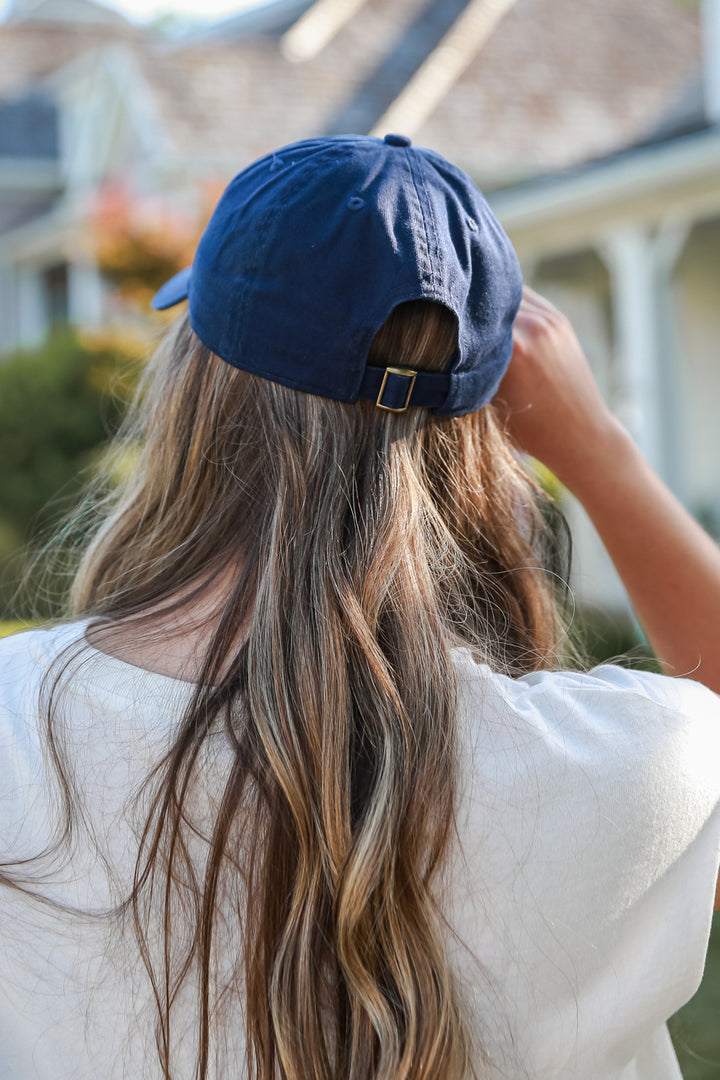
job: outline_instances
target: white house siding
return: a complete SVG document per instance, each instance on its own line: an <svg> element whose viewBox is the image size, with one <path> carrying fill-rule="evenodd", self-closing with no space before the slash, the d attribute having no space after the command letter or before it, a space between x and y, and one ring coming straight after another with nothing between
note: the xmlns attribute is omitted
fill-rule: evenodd
<svg viewBox="0 0 720 1080"><path fill-rule="evenodd" d="M713 219L696 223L678 263L676 279L679 348L677 359L682 385L681 407L684 414L685 483L687 505L720 536L720 216Z"/></svg>

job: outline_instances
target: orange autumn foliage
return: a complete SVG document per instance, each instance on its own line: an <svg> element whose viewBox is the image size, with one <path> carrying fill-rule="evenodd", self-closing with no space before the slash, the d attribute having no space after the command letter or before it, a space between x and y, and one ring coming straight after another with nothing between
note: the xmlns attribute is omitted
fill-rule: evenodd
<svg viewBox="0 0 720 1080"><path fill-rule="evenodd" d="M195 246L224 185L208 182L202 185L195 200L197 213L184 211L167 199L157 195L139 195L130 191L122 182L116 181L103 187L97 196L91 222L96 258L105 278L114 285L122 300L132 307L141 308L147 305L152 295L169 277L192 262Z"/></svg>

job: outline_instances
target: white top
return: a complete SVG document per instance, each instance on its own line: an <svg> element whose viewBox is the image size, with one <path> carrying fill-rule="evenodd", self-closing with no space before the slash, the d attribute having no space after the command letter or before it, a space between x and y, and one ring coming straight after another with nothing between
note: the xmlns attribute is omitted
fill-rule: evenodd
<svg viewBox="0 0 720 1080"><path fill-rule="evenodd" d="M664 1021L692 996L702 978L720 853L720 699L698 683L601 665L588 674L543 672L511 680L473 662L467 650L456 651L461 690L459 836L449 865L446 915L467 949L447 933L448 947L473 1017L473 1030L495 1063L489 1074L478 1061L478 1075L519 1080L676 1080L680 1074ZM141 963L130 944L119 945L105 920L59 915L20 892L0 887L0 1074L4 1080L123 1080L159 1077L152 1032L154 1016ZM86 819L125 887L134 863L133 825L125 808L129 796L170 743L175 721L192 685L138 669L89 647L65 704L64 747L85 802ZM56 786L46 757L37 701L38 680L61 646L82 635L83 623L44 631L31 631L0 641L0 860L33 855L51 840L57 820ZM118 897L117 888L81 828L71 859L42 861L44 893L98 911ZM243 1046L237 1042L233 1071L219 1067L217 1077L242 1077Z"/></svg>

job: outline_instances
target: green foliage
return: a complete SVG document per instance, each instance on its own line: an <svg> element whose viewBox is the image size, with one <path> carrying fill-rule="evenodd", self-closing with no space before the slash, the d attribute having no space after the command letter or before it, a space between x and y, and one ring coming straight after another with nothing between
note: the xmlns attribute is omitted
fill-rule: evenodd
<svg viewBox="0 0 720 1080"><path fill-rule="evenodd" d="M583 604L576 612L571 632L582 654L591 665L615 661L633 669L660 672L661 668L637 624L629 613L611 611Z"/></svg>
<svg viewBox="0 0 720 1080"><path fill-rule="evenodd" d="M0 610L8 617L30 617L32 611L7 610L21 570L20 551L23 544L48 531L49 525L71 506L106 440L117 426L122 409L123 385L113 386L113 372L118 369L117 355L111 347L83 342L76 334L67 329L52 336L43 346L31 351L22 351L0 359L0 487Z"/></svg>
<svg viewBox="0 0 720 1080"><path fill-rule="evenodd" d="M708 953L702 983L697 993L670 1021L669 1026L684 1080L716 1080L720 1074L720 1026L717 1021L720 1014L720 911L714 915Z"/></svg>

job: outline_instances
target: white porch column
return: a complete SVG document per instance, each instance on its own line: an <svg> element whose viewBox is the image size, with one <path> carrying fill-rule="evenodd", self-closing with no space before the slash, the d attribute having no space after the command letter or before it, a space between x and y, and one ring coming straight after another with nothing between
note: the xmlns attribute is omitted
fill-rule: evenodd
<svg viewBox="0 0 720 1080"><path fill-rule="evenodd" d="M48 328L41 273L37 267L22 267L17 269L17 343L22 346L32 346L40 343L46 335Z"/></svg>
<svg viewBox="0 0 720 1080"><path fill-rule="evenodd" d="M98 326L102 324L104 316L104 291L101 276L96 265L90 259L79 262L69 262L68 267L68 314L71 325Z"/></svg>
<svg viewBox="0 0 720 1080"><path fill-rule="evenodd" d="M653 250L649 231L641 226L631 225L607 235L600 249L610 271L615 339L615 355L616 365L613 407L653 467L663 473L660 433L660 381Z"/></svg>
<svg viewBox="0 0 720 1080"><path fill-rule="evenodd" d="M0 355L7 352L13 348L17 340L17 308L16 287L14 267L9 263L0 263Z"/></svg>
<svg viewBox="0 0 720 1080"><path fill-rule="evenodd" d="M610 272L612 293L616 367L613 407L651 464L678 493L683 486L683 471L679 456L682 433L682 403L678 399L674 355L676 347L672 287L673 269L687 237L689 226L682 223L664 225L653 231L642 225L628 225L607 235L599 247Z"/></svg>

